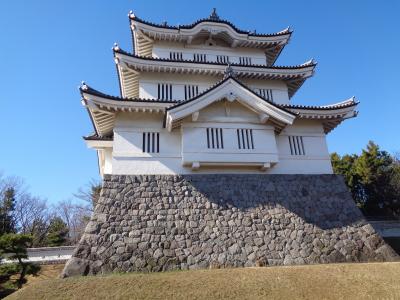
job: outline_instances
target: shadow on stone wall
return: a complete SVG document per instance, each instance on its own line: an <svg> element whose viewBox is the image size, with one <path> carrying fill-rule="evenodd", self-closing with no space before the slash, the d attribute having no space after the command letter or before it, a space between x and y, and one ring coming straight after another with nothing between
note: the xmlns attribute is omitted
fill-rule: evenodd
<svg viewBox="0 0 400 300"><path fill-rule="evenodd" d="M399 258L394 252L365 220L353 201L342 178L336 175L232 175L228 174L200 175L105 176L101 196L79 244L63 272L64 277L76 275L101 274L112 272L155 271L217 267L240 267L257 266L393 260Z"/></svg>
<svg viewBox="0 0 400 300"><path fill-rule="evenodd" d="M308 223L313 224L322 229L331 229L346 226L365 221L361 212L355 205L341 177L336 175L252 175L208 175L206 180L200 175L189 175L177 178L182 184L188 186L188 192L199 191L206 199L224 209L231 209L235 207L239 210L244 211L259 207L267 207L271 208L282 207L295 214Z"/></svg>

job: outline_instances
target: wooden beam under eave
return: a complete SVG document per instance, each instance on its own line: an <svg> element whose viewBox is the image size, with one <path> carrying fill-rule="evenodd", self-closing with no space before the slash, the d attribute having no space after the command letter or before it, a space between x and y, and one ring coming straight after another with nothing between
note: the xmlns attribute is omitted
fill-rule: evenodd
<svg viewBox="0 0 400 300"><path fill-rule="evenodd" d="M267 122L269 118L269 115L265 114L261 114L259 115L260 123L261 123L263 124Z"/></svg>
<svg viewBox="0 0 400 300"><path fill-rule="evenodd" d="M199 116L199 111L195 111L197 112L192 113L192 121L195 122L198 120Z"/></svg>

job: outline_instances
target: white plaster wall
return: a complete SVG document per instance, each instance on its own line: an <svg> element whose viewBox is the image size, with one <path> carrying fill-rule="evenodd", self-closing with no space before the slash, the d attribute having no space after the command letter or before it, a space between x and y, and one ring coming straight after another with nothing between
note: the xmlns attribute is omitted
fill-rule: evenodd
<svg viewBox="0 0 400 300"><path fill-rule="evenodd" d="M240 48L235 48L219 46L209 46L202 44L194 45L192 44L188 45L180 43L172 43L158 42L153 45L153 57L162 58L170 58L170 52L182 52L183 59L189 60L193 60L193 54L206 54L206 60L212 62L217 62L217 55L224 55L229 56L229 61L232 63L239 63L239 57L251 57L251 63L255 65L266 65L266 58L265 54L262 50L258 49Z"/></svg>
<svg viewBox="0 0 400 300"><path fill-rule="evenodd" d="M64 261L70 259L72 254L76 247L74 246L61 246L59 247L53 247L31 248L27 248L27 252L28 258L23 260L29 262L39 262L60 261ZM1 263L11 263L16 262L8 259L7 258Z"/></svg>
<svg viewBox="0 0 400 300"><path fill-rule="evenodd" d="M198 121L207 122L216 122L216 121L224 123L235 123L239 121L248 123L252 123L259 124L259 118L258 114L248 108L246 108L241 104L237 101L232 102L225 100L215 102L204 108L200 112L198 117Z"/></svg>
<svg viewBox="0 0 400 300"><path fill-rule="evenodd" d="M172 92L173 96L172 99L177 100L184 100L184 85L199 85L199 94L214 85L223 78L219 77L192 75L173 74L163 73L151 74L142 72L139 80L139 97L149 99L157 99L158 95L158 83L168 84L172 84ZM279 104L289 104L288 89L286 84L284 81L276 80L243 80L243 83L253 89L272 89L273 101Z"/></svg>
<svg viewBox="0 0 400 300"><path fill-rule="evenodd" d="M107 148L103 150L104 152L105 162L104 167L104 171L102 171L106 174L108 174L112 173L112 148Z"/></svg>
<svg viewBox="0 0 400 300"><path fill-rule="evenodd" d="M273 102L277 103L278 104L289 104L290 100L289 97L287 84L283 81L279 80L262 80L250 79L246 79L242 81L244 84L253 89L270 89L272 90L273 98Z"/></svg>
<svg viewBox="0 0 400 300"><path fill-rule="evenodd" d="M118 115L114 131L114 144L112 156L112 174L171 174L179 172L179 163L181 160L181 135L179 130L170 133L162 127L163 121L163 114L122 113ZM142 132L160 132L160 153L142 153Z"/></svg>
<svg viewBox="0 0 400 300"><path fill-rule="evenodd" d="M183 140L182 147L183 165L190 165L194 162L199 162L204 164L213 163L236 164L250 163L251 164L261 164L274 162L278 162L278 155L273 128L268 126L259 126L246 123L239 123L233 124L225 123L188 123L183 125ZM224 149L207 149L207 143L206 132L207 128L221 128L223 131L223 137ZM255 149L238 149L237 142L237 128L244 129L252 129Z"/></svg>
<svg viewBox="0 0 400 300"><path fill-rule="evenodd" d="M169 132L163 128L163 114L124 113L118 115L114 133L114 145L111 159L106 155L107 164L112 164L111 174L180 174L203 173L248 173L293 174L331 174L332 170L325 135L321 124L317 121L297 120L292 126L288 126L280 135L276 136L276 143L273 137L271 128L266 125L255 125L250 121L246 123L207 123L205 119L202 123L183 122L183 130L177 129ZM233 161L249 162L269 160L273 163L274 159L280 160L264 173L259 167L240 167L236 166L214 167L202 167L195 172L189 167L184 167L182 160L182 151L187 161L197 161L203 159L216 159L222 152L212 149L205 149L206 143L205 128L209 126L225 127L224 137L225 155L231 156ZM235 138L235 128L254 128L255 153L248 150L239 151L236 147ZM142 135L142 131L160 131L160 153L142 153ZM288 141L288 135L296 135L303 136L305 155L294 156L290 154L290 149ZM182 141L181 135L183 131L186 134ZM234 134L229 137L229 130ZM204 118L212 117L212 113ZM104 173L109 173L110 168Z"/></svg>
<svg viewBox="0 0 400 300"><path fill-rule="evenodd" d="M111 174L112 172L112 147L107 147L109 148L95 148L97 152L99 170L101 177L105 174Z"/></svg>
<svg viewBox="0 0 400 300"><path fill-rule="evenodd" d="M139 84L139 97L143 98L156 99L158 98L158 83L168 84L172 84L172 99L177 100L185 100L184 91L184 85L197 85L199 88L199 93L200 93L207 89L221 79L218 77L203 76L193 75L172 74L162 73L152 74L146 73L142 73L140 77Z"/></svg>
<svg viewBox="0 0 400 300"><path fill-rule="evenodd" d="M333 172L330 159L329 151L327 146L326 137L321 123L314 120L296 120L293 125L285 128L277 138L277 142L279 154L280 163L275 166L274 170L270 170L275 173L280 173L284 172L292 174L314 173L319 174L332 174ZM305 155L291 155L288 136L302 136L305 150Z"/></svg>

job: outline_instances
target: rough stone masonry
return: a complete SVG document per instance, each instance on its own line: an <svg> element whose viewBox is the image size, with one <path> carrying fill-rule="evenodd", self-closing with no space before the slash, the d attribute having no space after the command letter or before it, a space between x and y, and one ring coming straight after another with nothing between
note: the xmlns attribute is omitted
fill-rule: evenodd
<svg viewBox="0 0 400 300"><path fill-rule="evenodd" d="M337 175L244 175L232 174L200 175L153 175L141 176L105 175L101 196L83 236L63 272L63 277L114 272L145 271L159 271L183 269L303 264L394 260L398 258L396 254L365 220L353 201L342 178Z"/></svg>

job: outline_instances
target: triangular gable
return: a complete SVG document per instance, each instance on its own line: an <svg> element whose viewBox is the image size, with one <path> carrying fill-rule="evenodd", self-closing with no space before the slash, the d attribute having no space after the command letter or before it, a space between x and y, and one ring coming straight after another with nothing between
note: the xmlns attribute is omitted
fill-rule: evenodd
<svg viewBox="0 0 400 300"><path fill-rule="evenodd" d="M166 120L165 125L168 130L172 130L182 119L192 115L194 119L195 119L199 112L201 110L213 103L225 99L229 101L237 101L246 107L254 111L259 115L261 124L269 120L276 125L277 131L281 131L286 125L291 125L296 117L295 114L261 97L239 81L232 77L228 77L208 90L194 98L177 104L166 109Z"/></svg>

